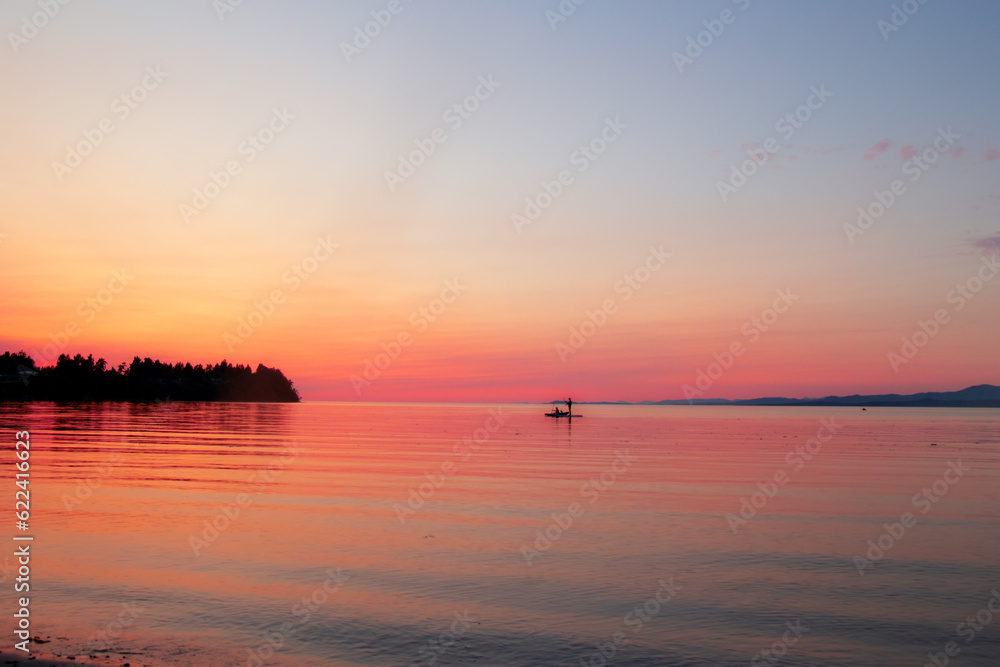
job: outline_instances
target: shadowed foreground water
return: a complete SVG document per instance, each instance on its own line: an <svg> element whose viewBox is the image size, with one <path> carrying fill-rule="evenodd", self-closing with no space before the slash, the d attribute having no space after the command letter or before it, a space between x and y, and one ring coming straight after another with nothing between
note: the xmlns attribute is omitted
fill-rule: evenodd
<svg viewBox="0 0 1000 667"><path fill-rule="evenodd" d="M10 461L15 430L30 429L32 445L32 634L53 637L45 649L68 656L109 655L140 665L558 665L683 666L720 665L922 665L954 640L960 666L1000 665L1000 616L987 608L1000 583L1000 414L998 410L581 406L583 420L547 420L537 406L262 404L4 404L0 417ZM16 577L11 547L3 565L5 587ZM14 468L6 466L12 499ZM15 606L8 587L8 622Z"/></svg>

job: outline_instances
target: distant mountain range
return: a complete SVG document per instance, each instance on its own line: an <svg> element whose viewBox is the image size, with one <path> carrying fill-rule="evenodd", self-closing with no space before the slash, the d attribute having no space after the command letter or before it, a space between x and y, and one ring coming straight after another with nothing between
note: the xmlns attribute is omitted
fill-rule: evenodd
<svg viewBox="0 0 1000 667"><path fill-rule="evenodd" d="M1000 387L991 385L983 384L952 392L926 392L908 395L892 394L840 396L830 396L819 398L797 398L772 397L738 400L716 399L707 399L644 401L633 403L623 402L595 402L590 404L678 405L721 405L744 406L843 406L866 407L989 407L996 408L1000 407Z"/></svg>

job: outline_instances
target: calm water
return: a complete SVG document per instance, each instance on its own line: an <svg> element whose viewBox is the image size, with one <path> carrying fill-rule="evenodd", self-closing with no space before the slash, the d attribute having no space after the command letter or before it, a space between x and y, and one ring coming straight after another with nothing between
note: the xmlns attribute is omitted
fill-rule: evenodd
<svg viewBox="0 0 1000 667"><path fill-rule="evenodd" d="M32 440L32 633L53 638L43 649L66 655L123 657L134 665L559 665L684 666L717 665L922 665L953 640L961 651L953 665L1000 665L1000 619L986 609L1000 576L1000 410L946 410L580 406L585 418L571 422L543 418L541 408L522 406L496 406L299 404L0 405L0 421L11 460L14 430L30 429ZM5 605L13 609L11 557L5 561ZM809 460L794 454L819 433ZM884 533L908 511L914 522ZM856 563L880 539L885 550ZM837 434L830 439L822 421L832 419ZM981 625L957 627L978 612Z"/></svg>

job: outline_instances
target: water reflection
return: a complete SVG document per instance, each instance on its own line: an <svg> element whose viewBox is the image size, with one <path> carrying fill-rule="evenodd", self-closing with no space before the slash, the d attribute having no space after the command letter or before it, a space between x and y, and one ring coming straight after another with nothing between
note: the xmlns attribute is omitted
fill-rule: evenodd
<svg viewBox="0 0 1000 667"><path fill-rule="evenodd" d="M621 631L629 641L615 649L614 665L745 665L798 618L810 628L780 664L839 665L918 664L954 636L955 625L982 606L996 577L1000 411L905 411L588 406L584 420L544 419L534 407L504 406L502 425L487 433L490 406L416 406L162 403L1 405L0 424L6 430L31 428L33 443L33 525L39 556L33 563L33 614L60 650L78 654L130 604L137 613L104 650L149 665L257 664L270 637L281 637L266 665L403 665L413 663L503 665L578 664ZM862 578L850 559L912 505L911 497L958 457L974 469ZM724 519L780 469L790 478L735 536ZM833 415L845 428L798 471L785 458L816 433L818 421ZM1000 638L985 631L961 651L963 665L995 665ZM633 613L672 576L683 588L639 626ZM430 643L448 630L458 614L475 619L445 651ZM554 524L547 548L527 566L520 549ZM627 469L602 479L624 450L637 460ZM348 577L333 593L324 588L332 570ZM601 486L592 504L583 486L596 479ZM573 502L584 510L569 524L565 517Z"/></svg>

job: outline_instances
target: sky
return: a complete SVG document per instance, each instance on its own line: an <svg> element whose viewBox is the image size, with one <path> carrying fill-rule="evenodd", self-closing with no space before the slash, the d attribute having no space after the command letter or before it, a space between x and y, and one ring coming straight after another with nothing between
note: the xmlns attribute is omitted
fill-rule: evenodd
<svg viewBox="0 0 1000 667"><path fill-rule="evenodd" d="M484 0L271 1L204 0L75 2L8 0L0 9L0 134L0 349L25 350L44 366L61 354L95 354L115 364L140 356L172 362L265 364L282 368L309 401L597 401L941 391L1000 381L1000 269L990 261L1000 250L999 4L987 0L811 3L736 1Z"/></svg>

